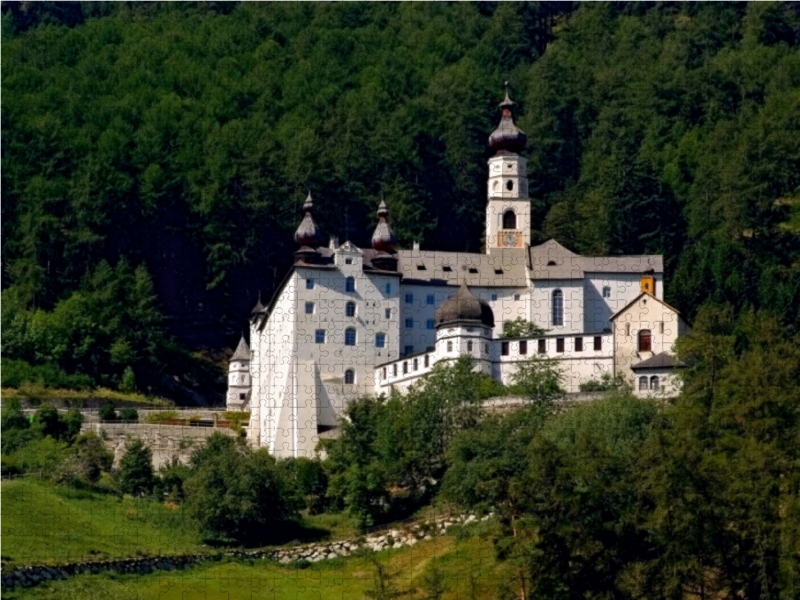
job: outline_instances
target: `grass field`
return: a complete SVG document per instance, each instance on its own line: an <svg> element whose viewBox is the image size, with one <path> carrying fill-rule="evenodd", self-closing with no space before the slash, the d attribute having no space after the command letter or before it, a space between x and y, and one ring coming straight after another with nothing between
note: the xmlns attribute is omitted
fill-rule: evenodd
<svg viewBox="0 0 800 600"><path fill-rule="evenodd" d="M27 384L18 389L6 387L0 389L0 398L4 401L13 399L28 400L43 402L52 401L68 401L74 406L82 406L89 401L106 401L114 403L119 406L128 403L135 403L141 405L148 405L155 408L173 406L174 403L163 398L148 396L136 393L129 393L103 388L99 388L92 390L79 390L51 388L33 384Z"/></svg>
<svg viewBox="0 0 800 600"><path fill-rule="evenodd" d="M50 599L79 600L99 599L120 600L173 600L214 599L237 600L271 599L278 600L355 600L365 598L365 591L374 585L372 564L364 557L351 557L316 563L302 569L264 561L207 564L183 571L157 573L143 576L127 575L85 575L32 588L3 593L3 598L26 600ZM475 538L459 543L448 535L410 548L385 551L377 555L378 560L388 567L401 598L424 598L423 581L429 574L432 562L436 561L443 575L444 600L493 598L507 575L505 568L494 561L490 544Z"/></svg>
<svg viewBox="0 0 800 600"><path fill-rule="evenodd" d="M191 527L187 527L183 511L170 509L154 502L121 498L100 493L80 491L31 478L22 478L3 482L0 490L2 528L2 555L4 566L46 563L60 563L87 560L130 557L148 554L188 553L202 551L199 540Z"/></svg>

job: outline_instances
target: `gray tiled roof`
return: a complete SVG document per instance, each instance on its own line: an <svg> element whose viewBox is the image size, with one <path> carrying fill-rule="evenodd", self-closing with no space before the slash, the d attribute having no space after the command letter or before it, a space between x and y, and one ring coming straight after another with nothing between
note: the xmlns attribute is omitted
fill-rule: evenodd
<svg viewBox="0 0 800 600"><path fill-rule="evenodd" d="M493 250L491 255L471 253L445 252L419 250L398 250L398 271L402 274L404 283L425 283L458 286L465 280L468 286L491 287L527 287L529 283L526 277L525 250Z"/></svg>
<svg viewBox="0 0 800 600"><path fill-rule="evenodd" d="M531 269L531 279L582 279L586 273L643 273L649 271L656 273L663 273L663 261L661 255L613 256L598 257L586 256L581 256L569 250L557 242L551 239L544 243L530 248L529 252Z"/></svg>

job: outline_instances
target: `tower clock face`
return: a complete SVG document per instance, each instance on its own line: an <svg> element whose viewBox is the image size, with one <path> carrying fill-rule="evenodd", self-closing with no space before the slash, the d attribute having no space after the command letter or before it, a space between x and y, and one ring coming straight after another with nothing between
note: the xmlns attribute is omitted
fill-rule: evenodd
<svg viewBox="0 0 800 600"><path fill-rule="evenodd" d="M502 238L503 246L508 247L516 247L518 239L518 235L515 233L503 233Z"/></svg>

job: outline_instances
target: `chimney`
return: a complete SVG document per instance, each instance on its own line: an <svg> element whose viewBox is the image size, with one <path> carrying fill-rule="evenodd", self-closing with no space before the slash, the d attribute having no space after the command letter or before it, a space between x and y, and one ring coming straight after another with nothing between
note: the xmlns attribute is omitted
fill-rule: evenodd
<svg viewBox="0 0 800 600"><path fill-rule="evenodd" d="M338 239L335 235L330 237L329 245L329 249L331 250L335 250L339 246Z"/></svg>

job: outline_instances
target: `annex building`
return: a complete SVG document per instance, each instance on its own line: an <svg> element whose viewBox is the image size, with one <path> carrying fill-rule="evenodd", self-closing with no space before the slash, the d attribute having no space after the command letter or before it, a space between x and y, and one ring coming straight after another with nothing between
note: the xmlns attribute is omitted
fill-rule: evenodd
<svg viewBox="0 0 800 600"><path fill-rule="evenodd" d="M438 364L465 354L473 357L476 367L506 385L520 362L541 355L559 360L566 392L578 392L580 384L608 374L623 374L639 395L673 395L676 391L675 369L679 366L671 353L674 341L688 329L676 310L663 302L663 260L655 255L590 257L577 255L554 240L530 246L531 216L525 158L520 155L528 139L512 120L513 103L506 92L501 122L488 141L495 154L488 160L488 196L486 214L486 251L480 254L397 248L384 202L379 207L371 248L359 248L347 241L340 245L334 237L324 246L313 218L313 203L310 193L303 207L304 216L294 236L298 246L293 267L267 307L258 302L250 316L250 346L243 337L229 363L228 409L251 411L251 442L279 457L311 456L320 437L335 428L349 400L361 395L386 393L392 386L403 391ZM522 318L547 331L544 335L515 339L501 338L504 322Z"/></svg>

